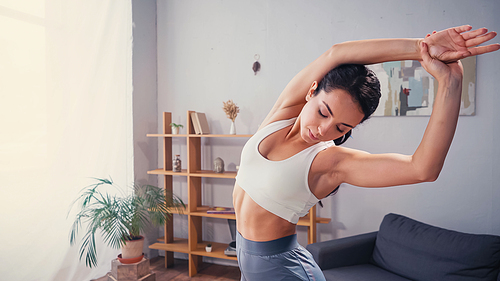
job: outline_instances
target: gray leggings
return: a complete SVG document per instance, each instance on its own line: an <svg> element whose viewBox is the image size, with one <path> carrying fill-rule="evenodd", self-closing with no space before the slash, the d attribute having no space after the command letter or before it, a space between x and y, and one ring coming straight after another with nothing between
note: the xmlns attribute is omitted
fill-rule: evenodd
<svg viewBox="0 0 500 281"><path fill-rule="evenodd" d="M297 234L270 241L264 242L251 241L246 239L238 232L236 239L237 254L239 266L241 271L241 281L257 281L276 280L291 281L302 280L306 281L313 280L318 280L325 281L325 278L321 270L314 260L311 254L297 242Z"/></svg>

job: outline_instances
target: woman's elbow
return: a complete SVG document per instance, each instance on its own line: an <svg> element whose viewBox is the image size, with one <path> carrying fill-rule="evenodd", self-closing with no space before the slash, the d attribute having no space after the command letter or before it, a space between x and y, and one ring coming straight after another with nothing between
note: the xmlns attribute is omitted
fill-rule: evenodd
<svg viewBox="0 0 500 281"><path fill-rule="evenodd" d="M423 161L412 156L411 161L417 182L433 182L437 180L440 174L444 164L444 161L433 161L431 162L427 161Z"/></svg>
<svg viewBox="0 0 500 281"><path fill-rule="evenodd" d="M426 169L420 173L419 172L419 177L418 181L421 182L433 182L437 180L440 174L441 170L440 168L438 169L434 168L436 169Z"/></svg>
<svg viewBox="0 0 500 281"><path fill-rule="evenodd" d="M426 178L424 182L433 182L437 180L440 174L440 172L433 172L435 173L430 173Z"/></svg>

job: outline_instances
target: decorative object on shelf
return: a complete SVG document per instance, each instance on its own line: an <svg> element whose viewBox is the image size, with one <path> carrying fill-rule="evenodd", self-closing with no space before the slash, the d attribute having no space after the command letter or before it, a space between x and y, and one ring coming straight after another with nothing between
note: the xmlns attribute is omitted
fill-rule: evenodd
<svg viewBox="0 0 500 281"><path fill-rule="evenodd" d="M191 118L194 130L195 130L195 134L210 134L210 132L207 119L205 113L195 112L191 112Z"/></svg>
<svg viewBox="0 0 500 281"><path fill-rule="evenodd" d="M212 252L212 244L208 243L210 244L207 244L205 248L206 250L206 252Z"/></svg>
<svg viewBox="0 0 500 281"><path fill-rule="evenodd" d="M212 207L207 210L207 214L235 214L235 210L234 208L222 207Z"/></svg>
<svg viewBox="0 0 500 281"><path fill-rule="evenodd" d="M224 171L224 160L219 157L217 157L214 161L214 166L213 171L216 173L223 173Z"/></svg>
<svg viewBox="0 0 500 281"><path fill-rule="evenodd" d="M184 125L173 123L170 124L172 130L172 134L179 134L179 129L184 127L182 126Z"/></svg>
<svg viewBox="0 0 500 281"><path fill-rule="evenodd" d="M237 256L236 249L236 241L231 241L228 246L224 252L225 255L228 256L235 257Z"/></svg>
<svg viewBox="0 0 500 281"><path fill-rule="evenodd" d="M260 59L260 55L259 54L255 54L254 59L256 60L253 65L252 70L254 71L254 75L256 75L259 70L260 70L261 66L259 62L257 61Z"/></svg>
<svg viewBox="0 0 500 281"><path fill-rule="evenodd" d="M235 123L234 123L238 113L239 113L239 107L231 100L226 101L228 102L223 102L223 109L226 114L227 117L232 121L230 130L230 134L236 134Z"/></svg>
<svg viewBox="0 0 500 281"><path fill-rule="evenodd" d="M234 121L232 121L229 134L236 134L236 130Z"/></svg>
<svg viewBox="0 0 500 281"><path fill-rule="evenodd" d="M175 156L172 163L172 168L173 172L181 172L182 170L181 166L182 168L181 162L180 155L175 155Z"/></svg>
<svg viewBox="0 0 500 281"><path fill-rule="evenodd" d="M173 210L182 213L186 206L181 199L167 191L152 185L133 185L133 192L126 192L113 183L112 179L103 179L95 178L96 182L81 191L81 196L70 206L73 207L78 201L80 209L73 223L70 234L70 242L73 246L76 241L79 230L83 224L87 225L86 230L80 249L80 259L85 255L87 267L97 266L97 255L95 233L101 229L106 245L116 249L122 248L122 254L124 259L136 258L124 250L129 241L140 240L136 249L140 249L137 255L141 257L144 239L140 234L149 229L151 224L158 226L164 225L169 220ZM100 192L100 187L112 186L119 190L119 195L104 193Z"/></svg>

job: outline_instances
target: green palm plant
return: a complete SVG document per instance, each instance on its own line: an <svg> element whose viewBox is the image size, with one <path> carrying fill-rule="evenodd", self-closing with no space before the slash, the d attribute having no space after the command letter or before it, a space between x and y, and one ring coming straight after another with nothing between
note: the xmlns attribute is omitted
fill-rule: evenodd
<svg viewBox="0 0 500 281"><path fill-rule="evenodd" d="M104 242L112 248L119 249L128 241L139 239L141 234L152 226L160 226L169 220L174 209L180 212L185 208L183 201L178 197L158 187L150 185L133 186L133 192L127 194L121 190L121 195L112 195L100 192L99 188L106 185L118 188L111 179L103 179L95 178L96 182L82 190L80 195L71 206L71 209L78 201L80 209L73 223L70 234L70 244L72 245L76 243L78 233L83 224L87 226L79 252L81 260L84 254L87 267L97 266L96 233L99 229L103 235Z"/></svg>

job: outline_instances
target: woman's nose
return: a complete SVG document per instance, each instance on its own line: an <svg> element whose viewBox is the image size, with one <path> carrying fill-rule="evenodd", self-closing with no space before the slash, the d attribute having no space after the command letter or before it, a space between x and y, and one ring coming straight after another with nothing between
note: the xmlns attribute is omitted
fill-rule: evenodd
<svg viewBox="0 0 500 281"><path fill-rule="evenodd" d="M331 126L331 124L323 124L318 127L318 131L319 135L324 136L325 136L325 133L326 135L328 131Z"/></svg>

